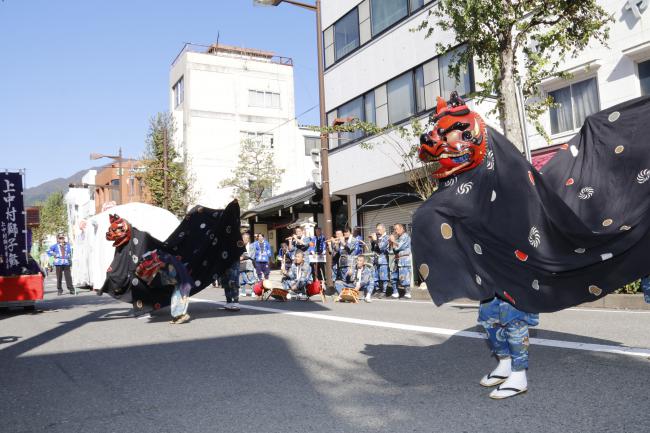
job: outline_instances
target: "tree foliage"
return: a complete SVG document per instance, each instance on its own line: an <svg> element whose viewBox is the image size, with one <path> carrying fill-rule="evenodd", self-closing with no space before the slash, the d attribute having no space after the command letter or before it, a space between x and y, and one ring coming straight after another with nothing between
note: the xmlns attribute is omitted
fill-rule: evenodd
<svg viewBox="0 0 650 433"><path fill-rule="evenodd" d="M274 188L279 182L284 170L276 168L274 163L272 150L263 145L262 140L256 140L246 139L241 141L238 165L233 169L231 177L223 180L220 184L221 187L229 187L234 188L234 195L238 200L242 209L246 209L250 206L256 205L266 196L270 196Z"/></svg>
<svg viewBox="0 0 650 433"><path fill-rule="evenodd" d="M56 192L49 195L45 201L36 204L40 209L40 222L39 226L32 229L32 242L38 251L42 250L43 244L47 237L55 235L59 233L67 233L68 227L67 209L62 192Z"/></svg>
<svg viewBox="0 0 650 433"><path fill-rule="evenodd" d="M609 36L609 24L613 19L596 0L439 0L438 5L431 9L425 20L416 29L426 31L426 38L441 30L455 34L450 43L437 43L437 50L440 55L462 44L464 49L455 51L450 66L451 74L459 79L462 69L473 61L485 75L485 80L478 83L477 95L479 99L496 97L496 107L505 135L520 148L523 139L516 96L516 84L521 78L523 98L528 101L526 109L528 116L534 123L539 132L548 137L538 119L553 103L552 98L540 96L540 84L543 79L556 76L568 78L560 69L561 64L568 58L576 56L595 41L605 44Z"/></svg>
<svg viewBox="0 0 650 433"><path fill-rule="evenodd" d="M425 163L419 160L418 155L420 135L424 132L424 126L418 120L414 120L408 125L379 127L375 124L361 121L355 118L343 124L331 127L313 129L330 134L345 132L355 132L362 131L365 136L375 136L382 137L373 142L369 141L360 142L360 147L367 150L373 150L378 141L391 147L395 153L386 155L404 174L409 184L422 200L426 200L438 188L438 181L430 175L435 170L434 163Z"/></svg>
<svg viewBox="0 0 650 433"><path fill-rule="evenodd" d="M175 131L174 119L170 113L158 113L150 120L149 129L146 140L145 154L143 159L145 170L142 176L153 205L166 209L178 216L183 216L192 202L193 194L191 186L192 180L187 171L187 161L182 159L173 143L173 139ZM165 142L167 142L167 171L165 167ZM165 170L167 173L167 192L166 194L164 184Z"/></svg>

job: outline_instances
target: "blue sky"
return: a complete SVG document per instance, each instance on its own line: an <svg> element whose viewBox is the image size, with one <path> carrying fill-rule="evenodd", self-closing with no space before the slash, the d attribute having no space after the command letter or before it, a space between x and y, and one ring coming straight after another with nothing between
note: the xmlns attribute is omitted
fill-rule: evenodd
<svg viewBox="0 0 650 433"><path fill-rule="evenodd" d="M142 155L149 117L168 108L168 79L170 64L185 42L205 44L215 42L219 33L221 43L269 50L294 59L296 115L318 104L315 21L315 13L285 4L275 7L254 7L251 0L84 0L3 0L0 8L0 168L27 168L27 187L58 177L66 177L97 162L88 160L90 151L112 154L122 145L125 156L136 157ZM314 109L299 119L301 123L318 124L318 110Z"/></svg>

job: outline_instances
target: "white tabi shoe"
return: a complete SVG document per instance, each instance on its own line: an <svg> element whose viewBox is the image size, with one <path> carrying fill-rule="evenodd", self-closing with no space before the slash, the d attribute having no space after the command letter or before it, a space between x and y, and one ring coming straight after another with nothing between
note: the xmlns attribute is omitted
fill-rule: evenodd
<svg viewBox="0 0 650 433"><path fill-rule="evenodd" d="M507 380L490 393L489 397L493 399L505 399L527 392L527 385L526 370L521 371L513 371Z"/></svg>
<svg viewBox="0 0 650 433"><path fill-rule="evenodd" d="M484 376L480 381L480 385L486 387L491 387L499 385L507 380L511 373L511 358L504 358L499 360L499 363L495 369L490 373Z"/></svg>

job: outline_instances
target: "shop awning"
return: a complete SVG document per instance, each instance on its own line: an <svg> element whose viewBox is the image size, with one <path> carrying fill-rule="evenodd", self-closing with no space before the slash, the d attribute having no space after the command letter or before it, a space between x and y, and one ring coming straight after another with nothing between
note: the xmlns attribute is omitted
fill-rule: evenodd
<svg viewBox="0 0 650 433"><path fill-rule="evenodd" d="M256 206L244 212L241 219L246 219L258 215L266 214L275 212L281 209L285 209L295 205L304 203L319 194L321 190L312 183L302 188L291 191L272 197L261 202Z"/></svg>

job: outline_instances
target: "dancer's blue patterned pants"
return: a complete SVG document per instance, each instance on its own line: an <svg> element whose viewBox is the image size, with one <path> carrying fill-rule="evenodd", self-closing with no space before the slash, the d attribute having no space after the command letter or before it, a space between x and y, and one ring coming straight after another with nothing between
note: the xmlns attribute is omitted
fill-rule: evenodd
<svg viewBox="0 0 650 433"><path fill-rule="evenodd" d="M490 346L494 354L500 359L511 357L513 371L521 371L528 368L529 326L536 326L539 322L539 315L535 313L526 313L517 309L510 304L498 298L481 304L479 310L478 323L485 328Z"/></svg>
<svg viewBox="0 0 650 433"><path fill-rule="evenodd" d="M239 262L234 262L230 267L226 269L224 273L219 279L220 286L223 287L226 297L227 303L233 303L239 302Z"/></svg>

